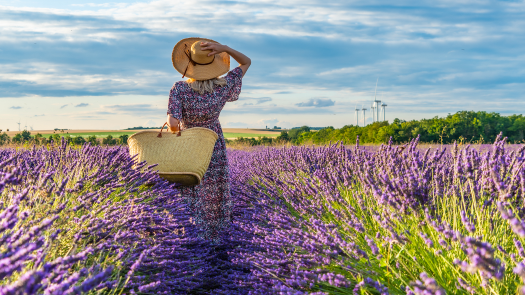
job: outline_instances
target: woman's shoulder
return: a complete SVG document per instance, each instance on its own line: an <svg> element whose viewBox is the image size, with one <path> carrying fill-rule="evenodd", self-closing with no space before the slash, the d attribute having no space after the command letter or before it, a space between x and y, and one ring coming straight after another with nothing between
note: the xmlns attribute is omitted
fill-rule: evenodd
<svg viewBox="0 0 525 295"><path fill-rule="evenodd" d="M230 71L229 71L227 75L226 76L227 80L229 78L242 78L243 71L242 70L240 67L237 67Z"/></svg>
<svg viewBox="0 0 525 295"><path fill-rule="evenodd" d="M172 91L176 90L178 92L184 92L188 90L189 88L188 83L187 85L186 81L178 81L174 83L171 89Z"/></svg>

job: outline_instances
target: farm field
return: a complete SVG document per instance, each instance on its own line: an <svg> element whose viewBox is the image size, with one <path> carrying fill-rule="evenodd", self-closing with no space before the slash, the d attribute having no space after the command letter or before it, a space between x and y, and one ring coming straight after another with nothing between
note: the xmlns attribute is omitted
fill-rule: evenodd
<svg viewBox="0 0 525 295"><path fill-rule="evenodd" d="M361 147L345 147L337 144L319 147L254 148L250 150L228 150L234 206L231 231L224 233L222 245L213 245L197 237L199 232L175 186L159 178L153 170L142 165L142 172L132 169L133 164L126 147L69 147L64 144L54 149L36 148L26 150L0 149L0 215L3 233L0 239L0 256L7 262L2 270L1 293L25 290L27 294L59 294L91 292L99 294L440 294L514 294L522 292L525 276L525 223L521 220L525 213L525 146L507 144L499 137L494 144L481 146L479 150L466 146L448 145L446 149L418 147L417 139L403 146Z"/></svg>
<svg viewBox="0 0 525 295"><path fill-rule="evenodd" d="M131 135L140 131L149 130L156 130L154 129L146 129L142 130L130 130L132 131L124 130L68 130L63 133L64 136L68 135L72 137L79 136L85 137L94 136L98 138L104 138L110 135L115 138L124 135ZM268 137L276 137L281 133L277 131L263 131L255 129L226 128L223 131L225 138L232 139L240 137L244 137L246 138L253 137L253 138L265 136ZM35 131L30 131L32 135L40 133L44 136L42 137L48 138L54 134L52 130L33 130ZM20 132L16 131L9 131L7 135L13 136ZM62 135L61 131L55 133Z"/></svg>

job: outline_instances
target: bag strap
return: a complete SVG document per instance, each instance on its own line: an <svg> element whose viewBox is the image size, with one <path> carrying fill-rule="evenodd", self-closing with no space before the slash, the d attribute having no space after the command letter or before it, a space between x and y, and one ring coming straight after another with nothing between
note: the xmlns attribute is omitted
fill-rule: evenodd
<svg viewBox="0 0 525 295"><path fill-rule="evenodd" d="M181 123L179 119L178 126L178 131L176 136L178 137L181 136ZM167 122L165 122L163 126L162 126L160 131L158 135L156 136L160 138L162 137L162 132L164 128L167 124Z"/></svg>

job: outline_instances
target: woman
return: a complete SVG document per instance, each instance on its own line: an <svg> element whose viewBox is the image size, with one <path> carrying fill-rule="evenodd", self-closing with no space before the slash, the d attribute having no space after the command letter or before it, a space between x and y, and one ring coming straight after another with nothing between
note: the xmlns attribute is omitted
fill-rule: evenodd
<svg viewBox="0 0 525 295"><path fill-rule="evenodd" d="M229 226L232 208L232 201L230 193L230 178L226 152L225 142L221 126L218 120L220 113L226 102L236 101L241 91L242 78L251 64L251 60L243 54L226 46L209 39L197 38L188 38L180 41L175 45L172 55L173 66L188 80L176 82L170 91L167 122L172 133L178 132L179 128L205 127L214 131L220 136L216 142L209 167L200 184L193 187L181 187L180 192L187 203L195 221L203 230L203 237L216 243L220 241L220 232ZM231 55L241 65L229 72ZM228 72L225 77L218 77Z"/></svg>

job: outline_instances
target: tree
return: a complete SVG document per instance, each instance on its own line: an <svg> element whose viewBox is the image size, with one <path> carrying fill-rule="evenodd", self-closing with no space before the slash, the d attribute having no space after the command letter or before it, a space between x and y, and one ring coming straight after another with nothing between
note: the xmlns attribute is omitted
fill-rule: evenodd
<svg viewBox="0 0 525 295"><path fill-rule="evenodd" d="M34 140L36 144L45 143L46 140L45 139L42 135L43 134L38 133L34 136Z"/></svg>
<svg viewBox="0 0 525 295"><path fill-rule="evenodd" d="M119 144L123 145L127 145L127 141L129 137L129 135L125 134L123 136L122 134L119 138Z"/></svg>
<svg viewBox="0 0 525 295"><path fill-rule="evenodd" d="M81 136L77 136L72 139L73 144L78 145L82 145L87 141Z"/></svg>
<svg viewBox="0 0 525 295"><path fill-rule="evenodd" d="M99 143L96 136L92 135L93 136L89 136L87 139L87 143L88 142L93 146L99 145Z"/></svg>
<svg viewBox="0 0 525 295"><path fill-rule="evenodd" d="M12 142L15 143L22 143L22 137L20 133L16 134L12 139Z"/></svg>
<svg viewBox="0 0 525 295"><path fill-rule="evenodd" d="M0 134L0 145L9 144L11 142L11 138L9 136L5 131L3 134Z"/></svg>
<svg viewBox="0 0 525 295"><path fill-rule="evenodd" d="M282 131L280 135L276 138L277 141L286 142L288 142L290 139L288 135L288 132L286 131Z"/></svg>
<svg viewBox="0 0 525 295"><path fill-rule="evenodd" d="M109 135L105 138L104 138L102 143L106 145L115 145L117 143L115 139L110 135Z"/></svg>
<svg viewBox="0 0 525 295"><path fill-rule="evenodd" d="M54 135L50 136L50 140L52 139L55 144L59 144L61 141L61 136L58 134L52 134Z"/></svg>
<svg viewBox="0 0 525 295"><path fill-rule="evenodd" d="M32 140L31 133L29 131L25 130L21 132L21 135L22 141L26 142L30 140L31 138Z"/></svg>

